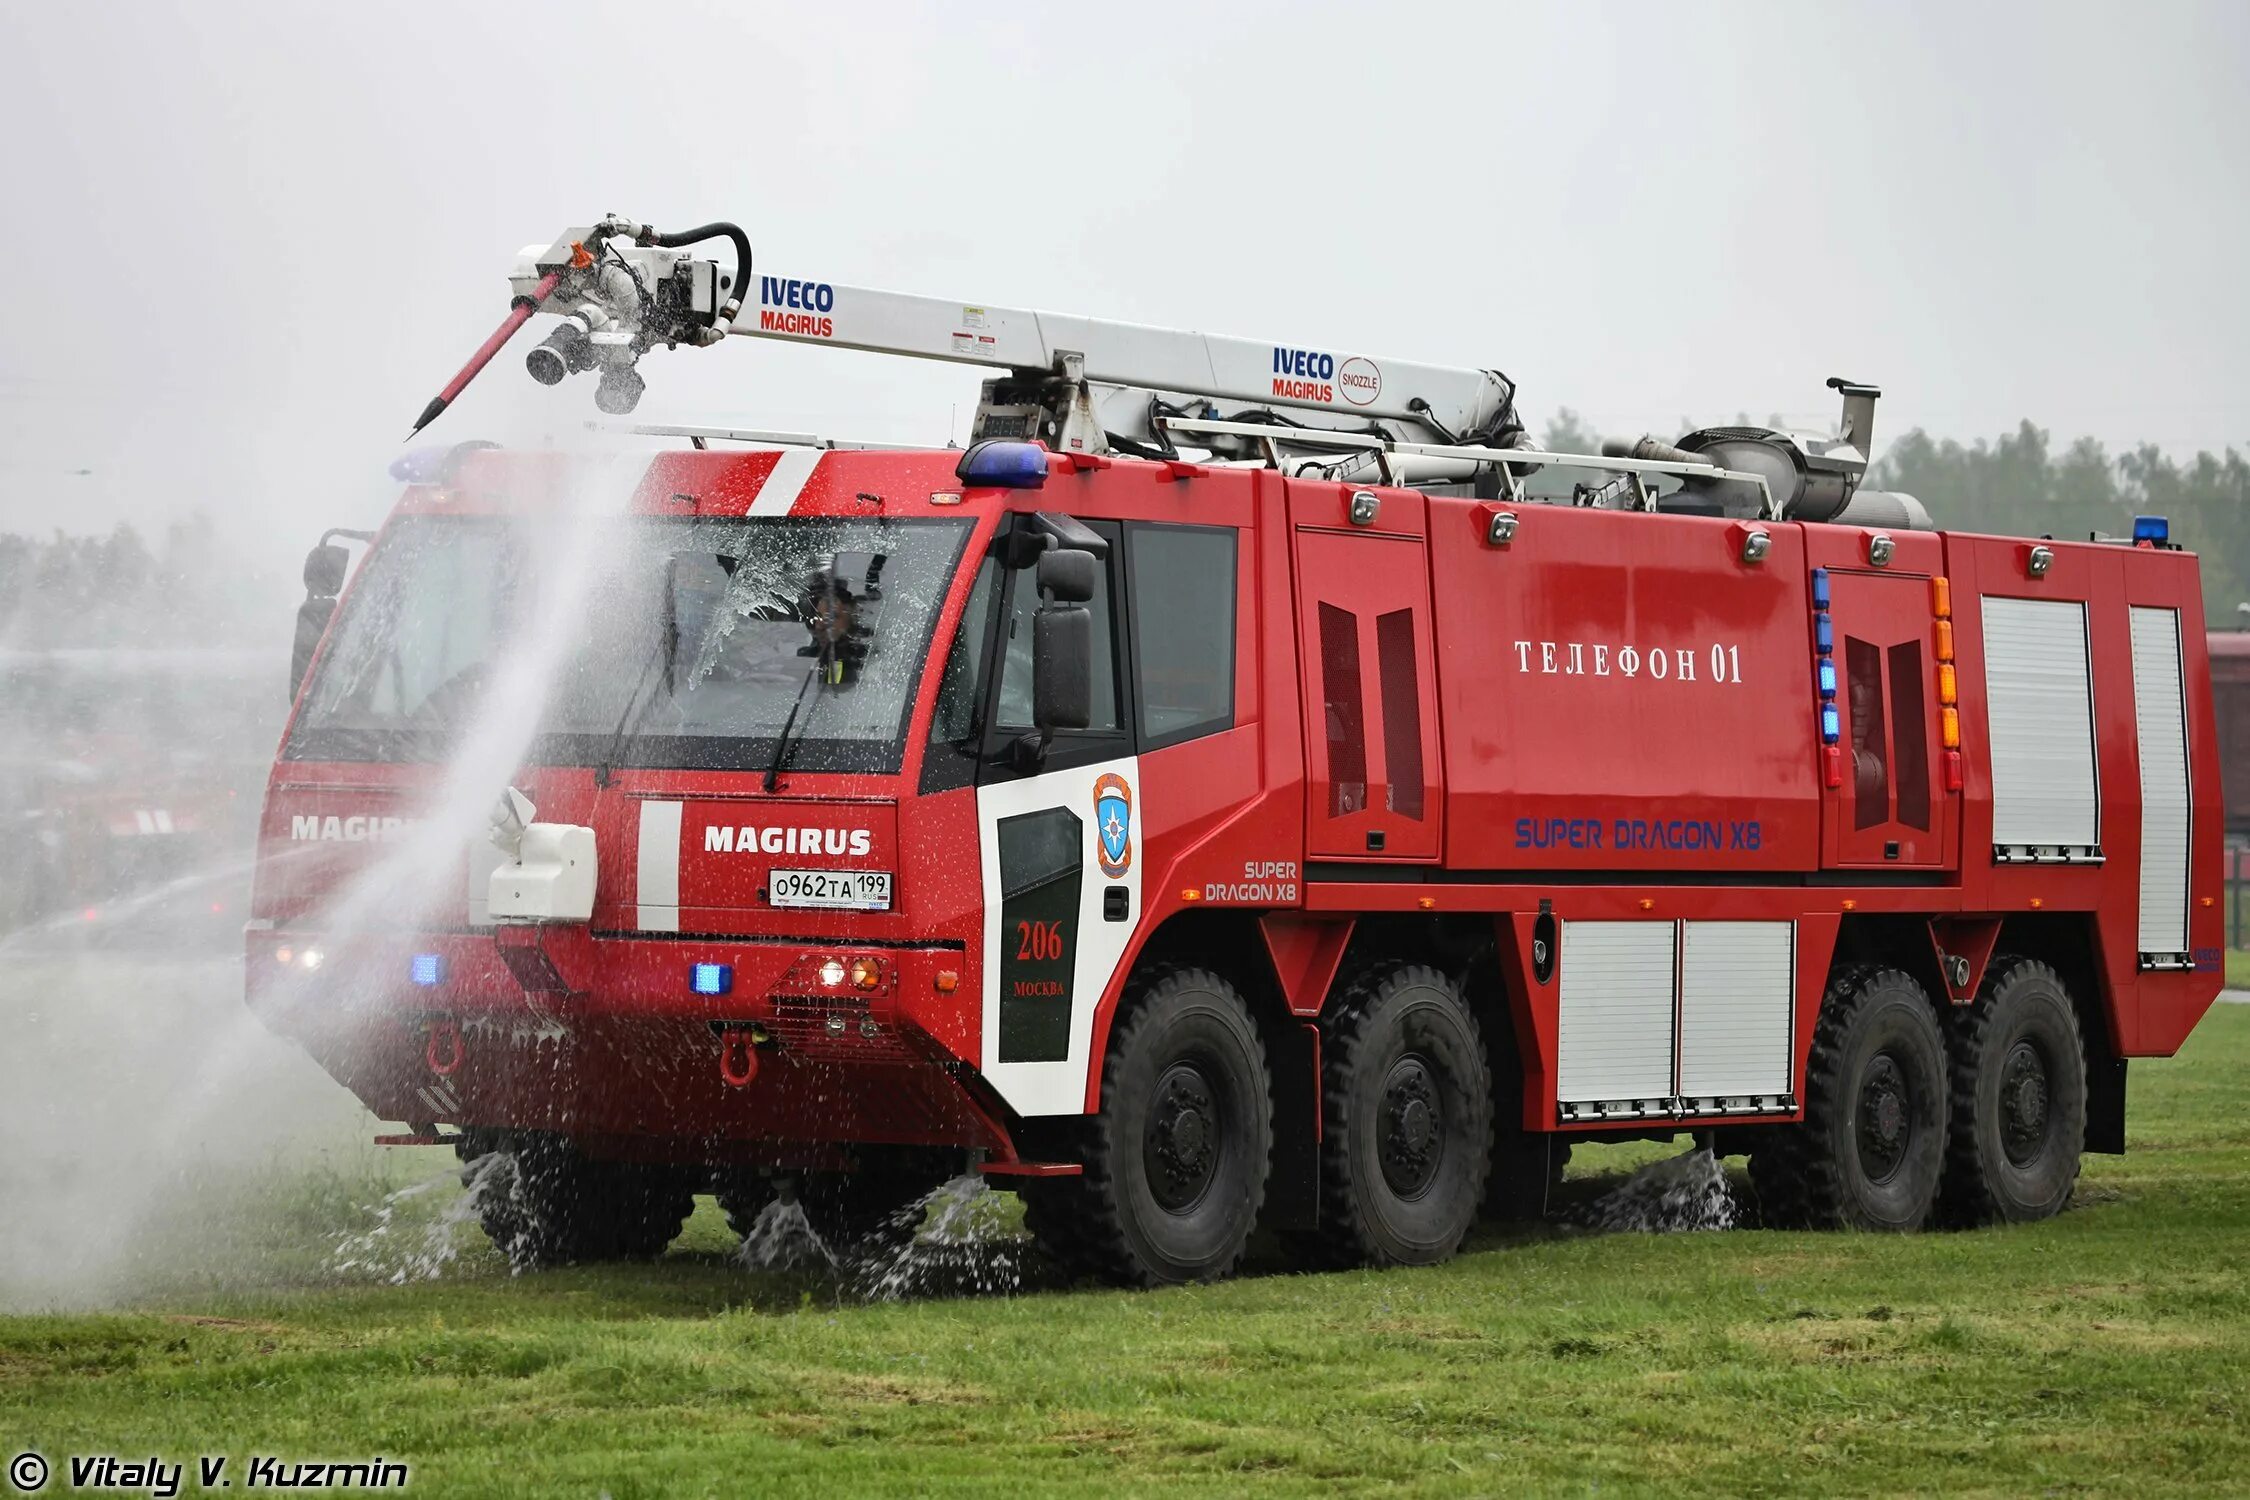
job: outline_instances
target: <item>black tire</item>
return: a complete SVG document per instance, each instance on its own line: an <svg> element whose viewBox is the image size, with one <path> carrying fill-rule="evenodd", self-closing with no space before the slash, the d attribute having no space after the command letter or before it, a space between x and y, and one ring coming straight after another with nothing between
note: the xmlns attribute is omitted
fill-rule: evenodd
<svg viewBox="0 0 2250 1500"><path fill-rule="evenodd" d="M1479 1030L1455 984L1431 967L1405 964L1374 970L1352 983L1322 1026L1321 1258L1380 1265L1435 1264L1451 1257L1477 1216L1486 1190L1493 1135L1492 1083Z"/></svg>
<svg viewBox="0 0 2250 1500"><path fill-rule="evenodd" d="M1802 1125L1774 1127L1750 1158L1751 1179L1767 1222L1783 1225L1896 1232L1918 1229L1930 1218L1944 1169L1948 1112L1946 1045L1930 997L1921 985L1901 970L1869 967L1842 971L1832 979L1817 1022L1808 1070L1805 1119Z"/></svg>
<svg viewBox="0 0 2250 1500"><path fill-rule="evenodd" d="M456 1150L463 1162L462 1182L476 1196L479 1219L488 1237L517 1270L593 1261L656 1258L676 1238L693 1205L691 1191L674 1173L659 1168L589 1159L566 1139L549 1135L467 1131Z"/></svg>
<svg viewBox="0 0 2250 1500"><path fill-rule="evenodd" d="M1026 1224L1048 1253L1067 1267L1122 1284L1150 1286L1222 1279L1236 1268L1264 1200L1272 1146L1271 1089L1262 1043L1239 994L1225 979L1205 969L1166 966L1134 979L1121 1004L1104 1060L1101 1112L1088 1122L1083 1175L1025 1184Z"/></svg>
<svg viewBox="0 0 2250 1500"><path fill-rule="evenodd" d="M2088 1093L2083 1041L2073 1000L2054 970L2044 963L2011 956L1993 959L1976 1002L1951 1012L1947 1029L1952 1079L1950 1138L1940 1204L1948 1221L1957 1223L2026 1222L2054 1216L2068 1203L2079 1173L2085 1133Z"/></svg>

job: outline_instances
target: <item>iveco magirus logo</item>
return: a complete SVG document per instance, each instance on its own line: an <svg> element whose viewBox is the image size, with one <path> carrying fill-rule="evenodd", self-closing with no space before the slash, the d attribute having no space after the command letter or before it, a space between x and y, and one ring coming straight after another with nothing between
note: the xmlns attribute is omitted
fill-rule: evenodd
<svg viewBox="0 0 2250 1500"><path fill-rule="evenodd" d="M1131 829L1132 809L1132 791L1125 779L1113 773L1105 773L1095 781L1093 791L1099 846L1098 862L1104 877L1119 880L1129 871L1133 856Z"/></svg>

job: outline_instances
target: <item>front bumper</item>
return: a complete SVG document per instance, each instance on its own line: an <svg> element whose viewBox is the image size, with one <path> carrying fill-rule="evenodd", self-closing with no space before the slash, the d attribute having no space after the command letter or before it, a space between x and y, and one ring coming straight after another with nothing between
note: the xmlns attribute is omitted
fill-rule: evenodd
<svg viewBox="0 0 2250 1500"><path fill-rule="evenodd" d="M350 938L278 928L246 933L247 1003L271 1029L295 1040L383 1120L560 1132L618 1155L813 1166L853 1143L974 1148L1006 1161L1015 1155L997 1102L974 1075L981 1016L961 945L882 947L779 938L706 940L594 935L583 928L522 928ZM746 1032L755 1034L757 1067L747 1084L730 1082L721 1063ZM696 965L726 965L732 982L722 995L696 992Z"/></svg>

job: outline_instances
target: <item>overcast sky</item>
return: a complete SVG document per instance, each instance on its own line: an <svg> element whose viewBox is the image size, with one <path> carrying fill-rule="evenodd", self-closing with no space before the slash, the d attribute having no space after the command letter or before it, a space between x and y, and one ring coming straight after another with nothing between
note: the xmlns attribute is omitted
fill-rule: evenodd
<svg viewBox="0 0 2250 1500"><path fill-rule="evenodd" d="M417 410L507 309L504 273L518 247L613 210L668 227L730 217L750 231L764 271L1507 370L1534 422L1570 405L1605 433L1676 432L1681 418L1831 420L1830 374L1882 383L1879 431L1990 437L2028 416L2067 439L2250 448L2250 5L1151 5L1124 7L615 4L0 4L0 197L16 220L0 339L0 527L150 525L193 507L257 519L256 546L294 557L323 525L376 519L395 488L382 473ZM642 415L942 443L968 419L977 373L742 340L718 351L652 355ZM592 416L590 381L536 388L511 350L430 436L533 438Z"/></svg>

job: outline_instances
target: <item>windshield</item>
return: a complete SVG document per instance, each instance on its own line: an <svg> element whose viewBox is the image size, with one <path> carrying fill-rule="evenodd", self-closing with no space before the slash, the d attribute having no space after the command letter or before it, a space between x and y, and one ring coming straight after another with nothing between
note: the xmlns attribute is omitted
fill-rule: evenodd
<svg viewBox="0 0 2250 1500"><path fill-rule="evenodd" d="M300 711L286 753L293 759L425 760L442 758L476 718L487 687L508 667L552 670L536 754L548 763L763 769L794 708L789 764L796 770L895 771L921 667L970 522L816 518L638 519L605 523L598 574L562 643L533 641L535 620L559 618L542 593L560 569L542 562L552 540L496 518L408 517L391 527L357 579Z"/></svg>

